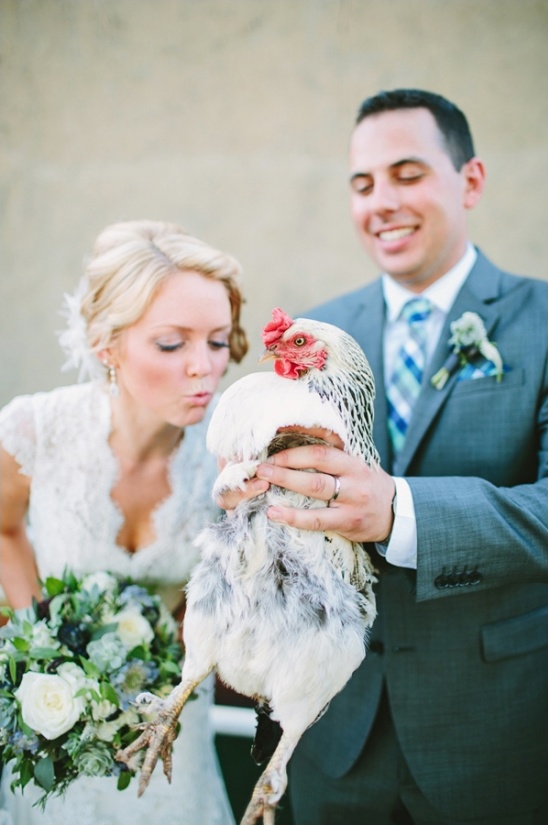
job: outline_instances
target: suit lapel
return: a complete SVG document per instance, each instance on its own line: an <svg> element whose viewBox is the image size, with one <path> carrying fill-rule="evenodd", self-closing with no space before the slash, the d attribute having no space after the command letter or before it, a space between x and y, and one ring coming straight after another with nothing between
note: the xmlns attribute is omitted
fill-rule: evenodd
<svg viewBox="0 0 548 825"><path fill-rule="evenodd" d="M493 303L500 293L500 272L479 252L477 261L460 291L447 317L437 346L425 376L425 382L415 406L404 446L393 467L393 475L404 475L418 448L436 416L451 394L457 382L458 371L454 372L442 390L438 390L431 385L431 378L444 364L449 354L448 340L451 334L450 324L467 311L476 313L483 319L488 337L499 316L496 308Z"/></svg>
<svg viewBox="0 0 548 825"><path fill-rule="evenodd" d="M358 342L365 353L375 377L376 388L374 424L373 434L374 442L379 453L383 467L389 468L391 460L391 448L386 424L387 418L387 408L384 384L383 333L385 310L381 281L377 280L364 291L360 308L346 329Z"/></svg>

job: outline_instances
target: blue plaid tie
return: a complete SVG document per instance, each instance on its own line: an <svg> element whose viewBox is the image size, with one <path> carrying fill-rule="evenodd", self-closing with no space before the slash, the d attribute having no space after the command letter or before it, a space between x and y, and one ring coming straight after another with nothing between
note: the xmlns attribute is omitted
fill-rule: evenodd
<svg viewBox="0 0 548 825"><path fill-rule="evenodd" d="M401 348L397 358L392 376L386 389L388 408L388 427L395 455L399 454L404 443L414 404L420 392L426 357L426 345L427 339L424 321L429 317L433 305L426 299L418 298L407 302L402 309L400 317L408 323L409 330L407 338Z"/></svg>

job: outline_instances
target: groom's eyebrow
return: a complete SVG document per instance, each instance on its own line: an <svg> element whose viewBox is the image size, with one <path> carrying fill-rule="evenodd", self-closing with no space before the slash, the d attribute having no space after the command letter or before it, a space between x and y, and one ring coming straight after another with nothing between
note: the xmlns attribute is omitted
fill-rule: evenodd
<svg viewBox="0 0 548 825"><path fill-rule="evenodd" d="M419 165L423 167L428 167L430 165L425 158L418 156L410 156L399 159L388 166L389 169L394 171L406 165ZM374 177L373 172L367 171L355 171L350 177L350 182L351 182L359 178Z"/></svg>

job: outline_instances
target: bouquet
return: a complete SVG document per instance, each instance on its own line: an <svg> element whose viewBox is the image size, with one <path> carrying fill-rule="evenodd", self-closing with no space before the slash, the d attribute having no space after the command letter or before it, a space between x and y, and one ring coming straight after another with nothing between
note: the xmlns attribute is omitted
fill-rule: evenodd
<svg viewBox="0 0 548 825"><path fill-rule="evenodd" d="M61 578L47 578L43 584L43 600L24 611L2 610L9 618L8 624L0 628L0 742L4 761L12 760L12 788L25 787L32 779L44 792L38 801L43 807L48 797L62 793L77 776L116 776L119 790L126 788L139 768L138 761L128 767L114 760L116 752L130 743L138 733L134 728L144 720L132 703L140 692L146 690L161 696L168 694L180 679L182 650L177 638L177 625L160 599L143 587L105 573L93 573L79 580L69 572Z"/></svg>

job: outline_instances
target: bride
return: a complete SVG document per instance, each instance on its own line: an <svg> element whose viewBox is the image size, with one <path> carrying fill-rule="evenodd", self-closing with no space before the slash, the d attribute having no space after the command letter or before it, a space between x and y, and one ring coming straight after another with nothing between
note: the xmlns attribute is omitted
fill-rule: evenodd
<svg viewBox="0 0 548 825"><path fill-rule="evenodd" d="M0 412L1 479L0 492L0 582L12 607L27 607L39 593L38 578L62 574L66 566L79 575L104 570L153 586L176 617L181 618L184 610L182 588L197 560L192 538L217 513L209 495L216 475L215 463L205 450L205 435L218 384L230 360L240 362L248 347L240 322L239 264L231 257L211 247L172 224L143 220L110 225L99 236L77 294L67 298L69 327L60 338L74 365L91 373L91 382L16 398ZM208 718L212 685L187 707L181 719L183 730L175 745L172 784L158 770L144 797L136 799L136 782L123 792L117 791L115 778L79 778L63 798L49 799L44 813L32 805L39 795L30 784L21 792L11 793L9 765L5 767L0 793L0 824L5 825L128 825L141 825L150 821L191 825L231 825L233 819L216 758ZM27 515L31 527L32 545L26 530Z"/></svg>

